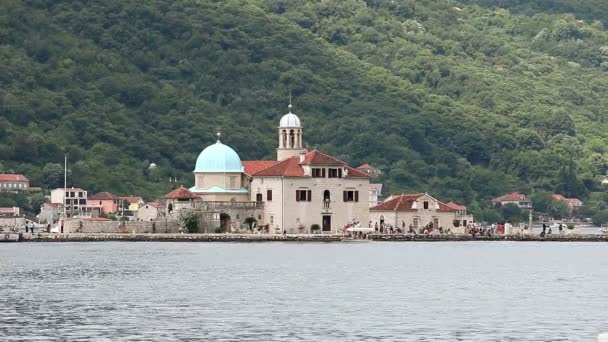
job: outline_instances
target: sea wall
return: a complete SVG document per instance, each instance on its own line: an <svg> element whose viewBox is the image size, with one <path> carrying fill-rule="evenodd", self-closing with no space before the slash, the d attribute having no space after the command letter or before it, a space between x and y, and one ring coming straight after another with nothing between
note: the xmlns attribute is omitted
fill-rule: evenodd
<svg viewBox="0 0 608 342"><path fill-rule="evenodd" d="M342 235L309 234L290 234L284 235L274 234L174 234L158 233L154 234L146 233L78 233L56 234L38 233L36 234L20 234L20 241L55 241L59 242L64 241L182 241L205 242L339 242L343 241ZM381 242L442 242L485 241L506 241L523 242L527 241L548 242L608 242L608 235L585 235L553 236L542 238L537 236L501 235L489 237L474 237L468 235L369 235L370 240Z"/></svg>
<svg viewBox="0 0 608 342"><path fill-rule="evenodd" d="M64 233L77 233L94 234L98 233L111 234L121 234L166 233L180 233L180 225L175 221L123 221L99 221L77 220L70 220L65 222L64 229Z"/></svg>

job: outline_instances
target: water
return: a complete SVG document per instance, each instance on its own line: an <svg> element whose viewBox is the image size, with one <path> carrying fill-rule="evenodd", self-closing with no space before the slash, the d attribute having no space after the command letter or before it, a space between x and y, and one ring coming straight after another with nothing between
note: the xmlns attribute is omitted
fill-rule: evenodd
<svg viewBox="0 0 608 342"><path fill-rule="evenodd" d="M576 341L595 341L598 333L608 330L608 243L547 243L479 242L299 244L291 243L155 243L101 242L97 243L25 243L0 245L0 340L75 341L102 340L109 341L175 340L226 341Z"/></svg>

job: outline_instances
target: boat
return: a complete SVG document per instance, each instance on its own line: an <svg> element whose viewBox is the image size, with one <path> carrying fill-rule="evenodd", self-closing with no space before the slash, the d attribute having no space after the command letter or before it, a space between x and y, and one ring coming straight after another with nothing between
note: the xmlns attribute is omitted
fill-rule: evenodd
<svg viewBox="0 0 608 342"><path fill-rule="evenodd" d="M608 228L607 226L603 226L603 224L600 229L600 231L604 234L608 234Z"/></svg>

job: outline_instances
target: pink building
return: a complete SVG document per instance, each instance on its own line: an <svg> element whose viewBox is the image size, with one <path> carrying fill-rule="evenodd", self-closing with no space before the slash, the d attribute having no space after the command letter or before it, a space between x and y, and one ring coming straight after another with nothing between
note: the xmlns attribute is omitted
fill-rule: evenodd
<svg viewBox="0 0 608 342"><path fill-rule="evenodd" d="M102 213L111 214L119 212L122 200L118 197L108 192L101 192L89 197L87 205L99 206Z"/></svg>

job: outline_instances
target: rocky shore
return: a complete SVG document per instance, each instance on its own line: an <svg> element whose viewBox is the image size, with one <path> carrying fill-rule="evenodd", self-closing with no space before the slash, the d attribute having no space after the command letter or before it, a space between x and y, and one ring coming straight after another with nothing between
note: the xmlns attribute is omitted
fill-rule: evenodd
<svg viewBox="0 0 608 342"><path fill-rule="evenodd" d="M274 235L268 234L150 234L146 233L138 234L79 233L59 234L49 234L45 233L35 234L28 234L20 233L18 239L11 239L11 241L28 242L76 242L99 241L173 241L196 242L343 242L343 235L303 234ZM554 235L542 238L538 236L524 235L501 235L489 237L485 236L457 235L377 235L369 235L368 240L375 241L400 242L481 241L533 241L556 242L608 242L608 235L568 235L564 236Z"/></svg>

